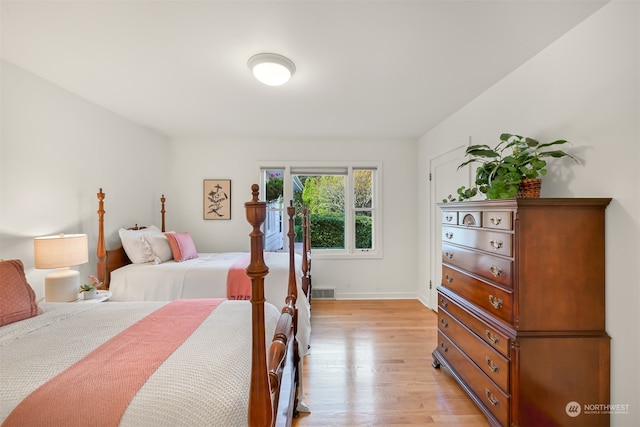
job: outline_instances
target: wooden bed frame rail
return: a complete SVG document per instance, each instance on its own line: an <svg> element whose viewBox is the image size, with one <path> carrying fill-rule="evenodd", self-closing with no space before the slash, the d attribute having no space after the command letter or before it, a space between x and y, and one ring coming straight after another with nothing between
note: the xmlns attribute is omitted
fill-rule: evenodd
<svg viewBox="0 0 640 427"><path fill-rule="evenodd" d="M311 244L310 221L310 214L308 208L304 207L302 211L303 247L302 252L302 288L310 303L311 301L312 286L311 281Z"/></svg>

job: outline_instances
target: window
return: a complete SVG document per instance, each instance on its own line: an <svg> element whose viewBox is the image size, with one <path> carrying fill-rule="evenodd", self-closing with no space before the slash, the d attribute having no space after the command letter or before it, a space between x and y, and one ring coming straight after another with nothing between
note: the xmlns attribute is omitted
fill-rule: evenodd
<svg viewBox="0 0 640 427"><path fill-rule="evenodd" d="M284 208L283 180L284 174L284 170L280 169L274 169L272 170L264 170L262 180L263 184L262 186L265 190L265 195L263 199L267 202L267 214L264 225L264 248L268 251L278 251L284 249L285 237L283 223L285 221Z"/></svg>
<svg viewBox="0 0 640 427"><path fill-rule="evenodd" d="M378 183L382 167L378 164L361 164L319 166L315 164L293 164L282 166L261 165L262 186L265 190L265 199L268 203L268 215L265 227L265 247L269 250L287 249L286 228L283 224L287 220L284 209L292 199L296 206L306 206L310 211L312 241L311 246L315 257L377 257L382 256L380 195ZM301 241L300 223L296 220L296 239Z"/></svg>

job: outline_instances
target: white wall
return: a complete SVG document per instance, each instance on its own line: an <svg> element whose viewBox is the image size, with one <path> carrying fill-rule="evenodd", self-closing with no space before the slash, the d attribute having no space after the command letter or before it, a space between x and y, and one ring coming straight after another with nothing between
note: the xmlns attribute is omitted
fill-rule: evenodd
<svg viewBox="0 0 640 427"><path fill-rule="evenodd" d="M191 231L200 251L249 250L248 225L244 216L244 202L250 199L250 185L259 181L260 161L333 161L342 160L382 162L383 224L384 255L381 259L353 260L314 260L314 285L318 287L335 287L339 298L415 298L417 294L417 236L414 228L417 223L416 141L396 140L373 141L228 139L168 141L165 137L120 117L5 61L2 65L2 155L0 227L0 258L22 258L27 271L27 277L39 296L43 296L43 278L50 271L33 269L32 237L60 233L85 233L89 235L90 262L77 268L83 276L95 273L95 251L97 232L97 190L102 187L105 193L105 224L108 248L117 244L117 231L120 227L137 224L159 224L160 194L167 195L167 227L174 230ZM228 221L206 221L202 219L202 180L217 178L232 179L232 219Z"/></svg>
<svg viewBox="0 0 640 427"><path fill-rule="evenodd" d="M640 2L614 1L603 8L423 137L419 143L419 176L424 176L430 159L445 151L453 143L466 142L471 135L472 143L495 144L501 132L519 133L546 141L563 137L574 144L567 149L581 158L579 167L563 160L543 180L542 197L613 197L606 213L607 290L606 294L607 330L611 337L611 402L592 402L602 403L629 404L629 414L612 415L612 426L640 426L639 316L640 238L640 175L638 165L640 157ZM422 202L419 208L421 222L428 213L428 207ZM419 193L428 194L429 186L420 178ZM429 240L428 227L423 223L420 227L422 237ZM427 247L421 246L420 256L426 260L429 256Z"/></svg>
<svg viewBox="0 0 640 427"><path fill-rule="evenodd" d="M34 270L32 237L62 233L85 233L89 235L89 263L74 268L81 272L81 283L88 281L86 275L95 273L95 250L97 242L97 191L102 186L106 194L106 222L119 225L153 222L159 215L156 201L160 196L160 191L167 186L168 141L165 137L87 101L8 62L1 61L2 125L0 144L0 259L22 259L28 280L40 298L44 296L43 277L52 270ZM109 242L114 243L117 238L117 234L109 236Z"/></svg>
<svg viewBox="0 0 640 427"><path fill-rule="evenodd" d="M384 255L382 259L335 260L313 259L313 283L316 288L336 287L337 298L415 298L417 294L417 235L415 229L417 223L416 146L415 141L398 141L310 140L301 138L297 140L236 139L186 140L174 141L171 146L170 165L172 180L171 191L167 190L167 228L191 232L199 251L249 250L248 234L250 230L244 215L244 202L251 199L250 187L254 183L260 183L260 162L285 161L362 161L382 162L383 227ZM228 221L202 220L202 179L232 179L232 219Z"/></svg>

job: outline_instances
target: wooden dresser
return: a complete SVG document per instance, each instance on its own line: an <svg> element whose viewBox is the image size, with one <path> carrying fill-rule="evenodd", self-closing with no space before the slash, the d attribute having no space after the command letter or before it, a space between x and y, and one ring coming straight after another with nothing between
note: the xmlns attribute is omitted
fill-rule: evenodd
<svg viewBox="0 0 640 427"><path fill-rule="evenodd" d="M442 211L442 283L438 290L438 342L433 354L433 367L445 366L495 426L609 426L609 413L601 409L610 402L610 338L605 329L605 209L611 199L541 198L442 203L438 205Z"/></svg>

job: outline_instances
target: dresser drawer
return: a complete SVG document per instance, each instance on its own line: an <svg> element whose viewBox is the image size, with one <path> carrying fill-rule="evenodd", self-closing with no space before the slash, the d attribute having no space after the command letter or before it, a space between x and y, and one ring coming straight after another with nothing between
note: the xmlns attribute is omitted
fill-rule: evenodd
<svg viewBox="0 0 640 427"><path fill-rule="evenodd" d="M505 232L456 227L447 227L443 226L442 233L442 241L445 243L453 243L475 249L479 249L491 253L512 257L512 234Z"/></svg>
<svg viewBox="0 0 640 427"><path fill-rule="evenodd" d="M458 304L439 293L438 297L439 305L439 309L444 309L452 316L456 318L479 337L503 355L508 358L509 356L510 341L509 336L495 329L461 307Z"/></svg>
<svg viewBox="0 0 640 427"><path fill-rule="evenodd" d="M483 309L491 315L497 317L510 324L513 324L513 296L511 292L492 284L478 280L462 272L447 266L443 265L443 269L442 285L450 289L473 304Z"/></svg>
<svg viewBox="0 0 640 427"><path fill-rule="evenodd" d="M482 214L482 219L483 227L487 228L505 230L513 230L513 223L512 219L513 213L512 211L484 211Z"/></svg>
<svg viewBox="0 0 640 427"><path fill-rule="evenodd" d="M445 225L449 224L450 225L457 225L458 223L458 212L454 211L444 211L446 212L442 212L442 224Z"/></svg>
<svg viewBox="0 0 640 427"><path fill-rule="evenodd" d="M481 212L477 211L460 211L458 214L459 221L459 225L462 225L470 227L482 227L482 216Z"/></svg>
<svg viewBox="0 0 640 427"><path fill-rule="evenodd" d="M503 258L447 244L443 244L442 251L442 259L444 263L456 266L470 272L506 286L512 287L512 260L508 258Z"/></svg>
<svg viewBox="0 0 640 427"><path fill-rule="evenodd" d="M452 340L469 358L473 360L480 369L505 392L509 392L509 360L503 356L459 322L445 310L438 311L438 328Z"/></svg>
<svg viewBox="0 0 640 427"><path fill-rule="evenodd" d="M438 334L438 351L446 360L472 391L480 402L488 409L503 426L509 425L509 419L508 415L510 402L509 395L505 393L499 388L472 362L467 357L461 350L452 343L446 335L439 331Z"/></svg>

